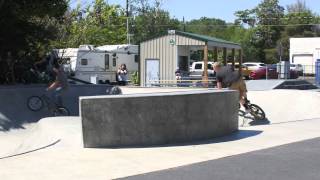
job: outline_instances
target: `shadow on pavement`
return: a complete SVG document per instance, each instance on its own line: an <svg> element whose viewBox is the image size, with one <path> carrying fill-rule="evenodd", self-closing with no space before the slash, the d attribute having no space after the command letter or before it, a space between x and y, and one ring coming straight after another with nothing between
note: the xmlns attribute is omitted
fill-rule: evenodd
<svg viewBox="0 0 320 180"><path fill-rule="evenodd" d="M247 123L251 126L265 125L269 125L271 123L268 118L266 118L262 120L258 120L254 118L254 117L250 115L246 115L243 111L239 111L239 120L243 122L239 122L243 125L240 126L244 126L248 121L250 123Z"/></svg>
<svg viewBox="0 0 320 180"><path fill-rule="evenodd" d="M261 134L264 131L252 130L239 130L229 135L221 137L219 137L207 140L203 140L195 141L187 143L171 143L163 145L159 145L141 146L129 146L113 147L107 149L114 149L133 148L151 148L164 147L183 146L202 145L208 144L212 144L225 142L234 141L251 137Z"/></svg>
<svg viewBox="0 0 320 180"><path fill-rule="evenodd" d="M271 124L270 123L270 122L267 118L263 120L254 120L250 122L249 123L250 126L267 125Z"/></svg>
<svg viewBox="0 0 320 180"><path fill-rule="evenodd" d="M11 129L26 129L21 125L26 122L18 121L13 121L8 119L10 118L6 118L0 111L0 132L3 131L9 131Z"/></svg>

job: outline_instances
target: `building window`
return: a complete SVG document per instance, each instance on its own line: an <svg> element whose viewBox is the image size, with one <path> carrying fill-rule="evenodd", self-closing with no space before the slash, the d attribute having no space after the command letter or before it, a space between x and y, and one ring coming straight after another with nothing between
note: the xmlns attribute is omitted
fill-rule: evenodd
<svg viewBox="0 0 320 180"><path fill-rule="evenodd" d="M88 65L88 59L81 59L81 65Z"/></svg>
<svg viewBox="0 0 320 180"><path fill-rule="evenodd" d="M109 54L105 54L105 69L109 69Z"/></svg>
<svg viewBox="0 0 320 180"><path fill-rule="evenodd" d="M113 61L113 67L116 67L116 58L114 56Z"/></svg>
<svg viewBox="0 0 320 180"><path fill-rule="evenodd" d="M135 55L134 61L137 63L139 62L139 55Z"/></svg>

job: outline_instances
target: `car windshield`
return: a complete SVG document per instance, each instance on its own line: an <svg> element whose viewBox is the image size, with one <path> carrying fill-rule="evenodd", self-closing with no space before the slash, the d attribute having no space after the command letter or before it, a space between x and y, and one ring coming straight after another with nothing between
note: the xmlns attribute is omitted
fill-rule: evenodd
<svg viewBox="0 0 320 180"><path fill-rule="evenodd" d="M202 64L196 64L195 67L195 69L202 69Z"/></svg>
<svg viewBox="0 0 320 180"><path fill-rule="evenodd" d="M295 67L295 65L294 64L290 64L290 67Z"/></svg>
<svg viewBox="0 0 320 180"><path fill-rule="evenodd" d="M265 64L261 64L263 63L259 64L261 66L265 66Z"/></svg>

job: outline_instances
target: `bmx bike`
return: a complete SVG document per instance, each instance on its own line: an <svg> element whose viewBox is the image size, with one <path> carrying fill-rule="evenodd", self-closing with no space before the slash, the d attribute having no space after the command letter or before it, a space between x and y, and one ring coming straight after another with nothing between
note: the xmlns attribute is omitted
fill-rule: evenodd
<svg viewBox="0 0 320 180"><path fill-rule="evenodd" d="M250 114L253 118L253 120L261 121L266 120L266 116L265 113L262 108L255 104L250 103L250 101L248 100L246 100L246 105L248 106L249 110L249 112L244 111L239 108L239 115L240 117L244 117L248 114ZM243 123L244 125L244 122Z"/></svg>
<svg viewBox="0 0 320 180"><path fill-rule="evenodd" d="M46 106L53 116L69 116L70 114L69 110L66 107L60 106L57 104L49 97L45 94L44 94L40 96L32 96L28 98L27 102L27 106L29 110L34 111L38 111L42 109L42 108Z"/></svg>

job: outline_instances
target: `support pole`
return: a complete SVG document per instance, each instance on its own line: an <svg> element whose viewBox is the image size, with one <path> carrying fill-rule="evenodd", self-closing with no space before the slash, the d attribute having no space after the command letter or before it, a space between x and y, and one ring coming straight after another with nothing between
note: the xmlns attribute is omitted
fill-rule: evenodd
<svg viewBox="0 0 320 180"><path fill-rule="evenodd" d="M126 25L127 27L126 26L127 30L127 43L130 44L131 42L130 41L129 26L129 0L126 0L126 17L127 15L126 19L127 18Z"/></svg>
<svg viewBox="0 0 320 180"><path fill-rule="evenodd" d="M215 62L219 61L218 60L218 48L216 47L214 47L214 51L213 55L214 53L213 57Z"/></svg>
<svg viewBox="0 0 320 180"><path fill-rule="evenodd" d="M235 50L233 47L232 52L232 68L235 69L235 61L236 57L235 54ZM240 67L239 66L239 68L240 68Z"/></svg>
<svg viewBox="0 0 320 180"><path fill-rule="evenodd" d="M242 49L239 49L239 72L242 76L242 68L243 58L242 53Z"/></svg>
<svg viewBox="0 0 320 180"><path fill-rule="evenodd" d="M227 64L227 48L224 47L223 50L223 63L225 67Z"/></svg>
<svg viewBox="0 0 320 180"><path fill-rule="evenodd" d="M204 87L208 87L208 44L207 41L204 47L204 66L203 70L204 68L203 77L203 81Z"/></svg>

